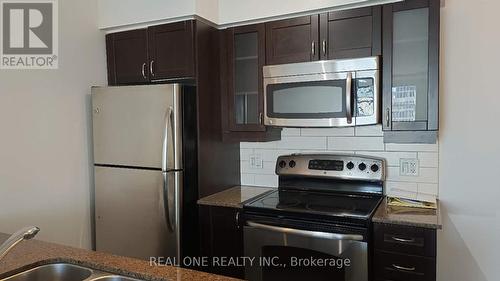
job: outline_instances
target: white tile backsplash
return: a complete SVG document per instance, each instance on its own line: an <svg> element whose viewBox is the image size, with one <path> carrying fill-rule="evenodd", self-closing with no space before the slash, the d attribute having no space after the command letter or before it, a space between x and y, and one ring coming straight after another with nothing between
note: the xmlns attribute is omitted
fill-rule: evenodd
<svg viewBox="0 0 500 281"><path fill-rule="evenodd" d="M439 188L438 183L439 168L438 144L384 144L381 125L350 128L331 128L325 129L299 128L283 128L281 140L272 142L241 142L241 183L245 185L251 185L271 187L278 187L278 178L274 173L276 160L279 155L298 153L342 153L366 155L384 158L387 164L387 178L385 186L386 195L399 196L405 198L431 201L438 197ZM418 176L399 176L400 158L412 159L416 157L419 161L419 171ZM248 162L250 154L260 154L263 161L263 169L251 169Z"/></svg>

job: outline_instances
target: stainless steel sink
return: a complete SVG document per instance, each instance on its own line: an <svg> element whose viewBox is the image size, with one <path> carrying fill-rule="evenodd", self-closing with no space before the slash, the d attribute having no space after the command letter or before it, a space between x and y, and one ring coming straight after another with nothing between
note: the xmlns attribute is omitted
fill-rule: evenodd
<svg viewBox="0 0 500 281"><path fill-rule="evenodd" d="M50 264L37 267L25 271L0 280L1 281L144 281L123 276L113 274L89 268L66 263L57 263L55 264Z"/></svg>

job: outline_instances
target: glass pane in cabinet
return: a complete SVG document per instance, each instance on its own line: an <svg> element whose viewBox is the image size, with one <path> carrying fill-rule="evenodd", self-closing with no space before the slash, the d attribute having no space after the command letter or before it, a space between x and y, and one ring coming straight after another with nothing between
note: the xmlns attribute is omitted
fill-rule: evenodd
<svg viewBox="0 0 500 281"><path fill-rule="evenodd" d="M251 33L239 34L235 35L234 42L234 47L235 59L234 63L235 67L234 71L235 83L235 87L234 91L235 97L235 119L237 124L259 124L258 91L259 83L258 77L259 73L258 54L258 35L256 31Z"/></svg>
<svg viewBox="0 0 500 281"><path fill-rule="evenodd" d="M417 9L397 12L394 13L393 29L393 64L392 107L392 121L399 122L427 121L428 77L428 32L429 12L428 8Z"/></svg>

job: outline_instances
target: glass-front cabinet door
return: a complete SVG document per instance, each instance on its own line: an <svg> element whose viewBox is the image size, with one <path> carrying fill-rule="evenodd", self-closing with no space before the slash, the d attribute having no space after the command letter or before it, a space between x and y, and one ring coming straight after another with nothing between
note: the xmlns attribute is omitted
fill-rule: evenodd
<svg viewBox="0 0 500 281"><path fill-rule="evenodd" d="M387 131L434 131L438 129L438 105L439 53L439 0L409 0L404 2L384 6L384 46L383 55L384 65L383 98L383 128Z"/></svg>
<svg viewBox="0 0 500 281"><path fill-rule="evenodd" d="M228 29L224 32L222 44L222 76L223 92L225 88L225 97L223 105L224 137L231 140L240 141L258 141L275 140L280 138L280 130L272 128L266 128L263 123L263 103L262 68L265 63L265 24L255 24L257 25L242 26Z"/></svg>

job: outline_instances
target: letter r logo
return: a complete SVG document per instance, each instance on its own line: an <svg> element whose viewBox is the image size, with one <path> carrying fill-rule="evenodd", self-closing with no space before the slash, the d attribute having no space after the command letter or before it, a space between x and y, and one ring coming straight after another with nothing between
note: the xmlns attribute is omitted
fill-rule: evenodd
<svg viewBox="0 0 500 281"><path fill-rule="evenodd" d="M51 54L53 50L53 20L52 7L53 3L35 2L31 3L13 2L2 3L3 19L3 54Z"/></svg>

